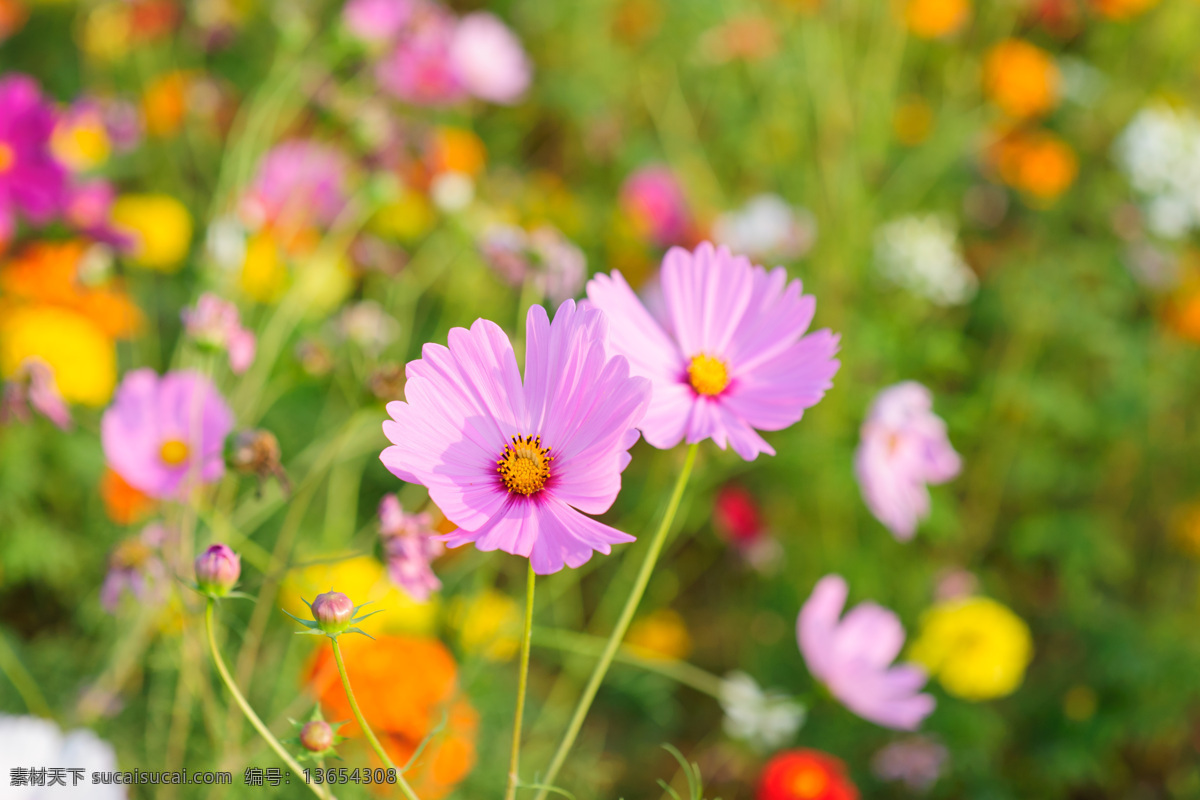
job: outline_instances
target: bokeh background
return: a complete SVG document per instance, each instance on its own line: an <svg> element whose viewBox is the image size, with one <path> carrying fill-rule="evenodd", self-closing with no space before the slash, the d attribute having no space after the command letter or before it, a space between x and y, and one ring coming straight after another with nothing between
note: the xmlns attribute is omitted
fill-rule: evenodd
<svg viewBox="0 0 1200 800"><path fill-rule="evenodd" d="M0 253L0 369L12 383L26 354L50 360L75 418L71 431L10 415L0 430L0 713L49 717L66 731L86 726L111 745L123 769L232 769L234 787L132 788L129 797L304 797L303 789L241 786L245 767L277 765L211 676L197 597L182 586L195 547L224 540L242 554L245 601L221 603L223 651L251 701L282 736L320 698L329 719L349 719L322 652L280 611L333 586L382 610L346 651L362 703L401 759L432 735L417 764L422 797L497 798L506 771L525 565L518 557L456 549L433 563L443 589L421 604L388 581L376 510L386 492L442 521L420 487L403 485L381 466L383 402L403 396L402 364L478 316L498 321L520 343L528 304L582 296L585 275L617 269L650 295L665 248L713 239L799 278L817 299L816 325L841 333L841 368L827 397L792 428L766 436L779 454L749 462L705 444L673 535L627 641L558 784L578 799L665 797L660 778L687 797L669 742L698 765L707 797L754 798L768 757L793 746L836 755L864 798L1184 798L1200 796L1200 648L1196 559L1200 557L1200 116L1200 4L1191 0L593 0L487 3L529 59L528 87L502 44L487 41L481 63L516 82L471 93L451 85L437 41L415 56L354 31L338 2L245 0L0 1L0 77L31 75L56 118L52 149L76 190L50 222L21 216ZM835 571L848 579L853 603L868 598L896 611L914 641L933 607L961 595L987 596L1010 608L1033 635L1030 664L979 665L1017 673L1015 690L985 700L960 697L931 680L938 705L917 739L860 720L815 686L795 643L795 617L817 579ZM215 363L185 335L179 312L207 290L235 301L258 349L248 372L211 367L242 428L277 436L281 463L241 463L190 508L145 499L108 469L97 431L118 374ZM552 751L640 561L644 540L540 582L524 764L530 781ZM909 379L927 385L964 465L958 477L932 489L932 511L911 542L898 542L865 506L853 462L867 408L880 389ZM771 744L741 740L726 726L720 679L737 670L807 706L803 727ZM638 444L609 522L640 536L654 529L684 455ZM446 26L485 9L483 2L405 3ZM138 580L107 605L100 590L113 570ZM347 767L371 763L354 739L343 746ZM28 124L0 103L0 134ZM891 771L878 754L898 742L910 744ZM167 527L167 542L141 534L155 520ZM85 318L82 334L47 309Z"/></svg>

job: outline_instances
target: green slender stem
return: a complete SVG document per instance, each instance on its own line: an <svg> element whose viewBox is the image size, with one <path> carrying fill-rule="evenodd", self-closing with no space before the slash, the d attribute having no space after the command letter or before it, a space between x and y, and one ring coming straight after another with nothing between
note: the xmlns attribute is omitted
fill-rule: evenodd
<svg viewBox="0 0 1200 800"><path fill-rule="evenodd" d="M698 444L691 444L688 449L684 465L678 477L663 518L651 542L620 616L591 675L542 783L536 800L544 800L564 763L579 733L596 695L616 655L646 589L676 515L698 451Z"/></svg>
<svg viewBox="0 0 1200 800"><path fill-rule="evenodd" d="M233 698L257 732L298 777L303 776L304 769L288 752L260 719L234 683L222 658L217 647L214 631L214 613L215 601L210 597L207 602L205 616L208 643L214 663L222 680ZM324 800L329 797L321 787L305 782L313 793Z"/></svg>
<svg viewBox="0 0 1200 800"><path fill-rule="evenodd" d="M532 633L532 626L535 586L535 573L530 561L527 576L527 585L524 630L522 644L518 684L518 694L513 729L513 737L507 788L504 800L514 800L519 780L519 761L524 709L527 689Z"/></svg>
<svg viewBox="0 0 1200 800"><path fill-rule="evenodd" d="M339 645L336 638L330 637L335 660L343 687L355 718L371 746L387 768L393 770L397 775L397 782L402 792L408 800L418 800L417 796L406 780L403 774L389 757L371 728L365 719L358 705L350 684Z"/></svg>
<svg viewBox="0 0 1200 800"><path fill-rule="evenodd" d="M17 654L10 646L4 636L0 635L0 671L12 684L30 712L38 716L49 718L54 718L53 713L41 692L35 680L21 662Z"/></svg>

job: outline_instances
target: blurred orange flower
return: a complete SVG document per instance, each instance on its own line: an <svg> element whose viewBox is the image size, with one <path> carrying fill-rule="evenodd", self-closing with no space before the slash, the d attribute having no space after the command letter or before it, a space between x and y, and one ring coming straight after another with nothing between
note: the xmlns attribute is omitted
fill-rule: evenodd
<svg viewBox="0 0 1200 800"><path fill-rule="evenodd" d="M169 137L178 133L182 126L187 107L187 94L193 77L187 72L176 70L164 74L151 81L144 91L141 99L141 103L147 134L158 137Z"/></svg>
<svg viewBox="0 0 1200 800"><path fill-rule="evenodd" d="M1180 337L1200 345L1200 286L1193 283L1184 287L1167 303L1164 312L1164 316L1167 327Z"/></svg>
<svg viewBox="0 0 1200 800"><path fill-rule="evenodd" d="M1007 39L994 46L986 56L984 66L985 91L989 99L1010 117L1023 118L1041 115L1053 109L1059 102L1061 75L1050 54L1028 42L1016 39Z"/></svg>
<svg viewBox="0 0 1200 800"><path fill-rule="evenodd" d="M469 702L458 694L457 665L447 648L438 639L382 636L375 640L359 636L347 636L340 639L349 680L366 719L395 763L405 764L425 738L439 728L406 776L418 795L426 800L437 800L451 791L471 770L476 760L475 744L479 716ZM354 719L339 679L331 648L323 645L308 668L307 680L331 719ZM352 721L341 731L350 737L362 736L358 726Z"/></svg>
<svg viewBox="0 0 1200 800"><path fill-rule="evenodd" d="M1016 131L1002 136L993 145L990 156L994 166L1000 177L1005 183L1025 193L1032 199L1040 203L1054 202L1073 183L1078 171L1078 160L1073 150L1057 136L1043 131L1028 132Z"/></svg>
<svg viewBox="0 0 1200 800"><path fill-rule="evenodd" d="M1092 5L1098 13L1115 20L1125 20L1141 14L1157 5L1160 0L1092 0Z"/></svg>
<svg viewBox="0 0 1200 800"><path fill-rule="evenodd" d="M28 13L23 3L18 0L0 0L0 43L20 30L25 23Z"/></svg>
<svg viewBox="0 0 1200 800"><path fill-rule="evenodd" d="M440 127L435 130L431 144L429 157L430 171L434 173L455 172L474 177L482 172L486 164L486 151L482 140L473 132L467 129L450 127Z"/></svg>
<svg viewBox="0 0 1200 800"><path fill-rule="evenodd" d="M692 647L692 640L683 618L675 611L663 608L655 611L633 623L628 632L625 643L630 650L645 658L665 660L682 660L690 654Z"/></svg>
<svg viewBox="0 0 1200 800"><path fill-rule="evenodd" d="M155 508L156 501L128 484L117 472L106 468L100 483L100 492L107 515L114 522L121 525L132 525L148 518Z"/></svg>
<svg viewBox="0 0 1200 800"><path fill-rule="evenodd" d="M912 33L923 38L936 38L946 36L958 31L965 25L971 9L969 0L908 0L904 15L907 26Z"/></svg>

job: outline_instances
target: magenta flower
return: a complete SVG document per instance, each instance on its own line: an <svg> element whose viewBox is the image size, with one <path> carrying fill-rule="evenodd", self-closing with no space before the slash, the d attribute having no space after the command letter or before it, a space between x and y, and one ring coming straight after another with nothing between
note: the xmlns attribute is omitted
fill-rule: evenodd
<svg viewBox="0 0 1200 800"><path fill-rule="evenodd" d="M66 170L52 155L49 143L57 120L53 105L44 99L35 80L25 75L15 73L0 77L0 244L10 241L15 233L18 212L35 224L46 224L59 213L63 205L66 186Z"/></svg>
<svg viewBox="0 0 1200 800"><path fill-rule="evenodd" d="M413 13L413 0L350 0L343 9L343 20L348 30L358 39L371 44L386 42L396 38Z"/></svg>
<svg viewBox="0 0 1200 800"><path fill-rule="evenodd" d="M0 397L0 423L5 423L11 418L28 423L30 407L64 431L72 427L71 414L57 387L53 368L40 358L34 356L24 359L12 376L5 382Z"/></svg>
<svg viewBox="0 0 1200 800"><path fill-rule="evenodd" d="M815 298L803 294L800 280L789 281L783 267L770 271L704 242L692 254L678 247L667 252L662 267L663 314L658 319L645 307L619 273L596 276L587 286L588 299L611 319L609 349L628 358L633 373L651 379L654 397L640 428L648 443L659 448L670 448L684 439L691 444L710 438L723 450L727 443L747 461L774 450L755 431L784 429L800 419L804 410L816 404L829 389L840 362L834 358L840 338L826 329L805 335L815 312Z"/></svg>
<svg viewBox="0 0 1200 800"><path fill-rule="evenodd" d="M117 390L113 404L105 412L101 421L102 444L108 464L131 486L156 499L181 499L195 484L216 482L223 474L225 467L223 454L224 440L233 428L233 415L220 394L204 375L186 370L171 372L161 377L148 368L128 372Z"/></svg>
<svg viewBox="0 0 1200 800"><path fill-rule="evenodd" d="M683 243L692 224L691 215L682 187L668 168L661 166L642 167L627 177L621 189L620 198L621 206L641 233L659 246L669 246Z"/></svg>
<svg viewBox="0 0 1200 800"><path fill-rule="evenodd" d="M934 709L935 701L931 695L919 693L928 678L922 667L909 663L892 666L904 643L905 633L896 614L872 602L861 603L839 620L849 591L846 581L839 575L827 575L819 581L800 612L797 625L799 647L812 675L826 686L834 697L860 717L885 727L914 731Z"/></svg>
<svg viewBox="0 0 1200 800"><path fill-rule="evenodd" d="M467 15L459 21L450 44L449 55L460 82L472 95L483 100L500 104L514 104L527 90L531 81L532 67L520 41L500 19L488 12L476 12Z"/></svg>
<svg viewBox="0 0 1200 800"><path fill-rule="evenodd" d="M426 602L431 594L441 588L441 583L431 568L431 562L444 553L444 546L433 529L429 513L409 514L404 511L395 494L387 494L379 505L380 530L390 579L413 599L419 602Z"/></svg>
<svg viewBox="0 0 1200 800"><path fill-rule="evenodd" d="M233 550L223 543L212 544L194 560L194 568L198 590L211 597L222 597L228 594L236 585L241 574L241 566L240 557Z"/></svg>
<svg viewBox="0 0 1200 800"><path fill-rule="evenodd" d="M382 89L403 102L423 106L441 106L454 104L466 99L468 93L451 58L451 48L455 39L456 21L452 14L439 6L422 7L390 52L379 61L376 68L376 78Z"/></svg>
<svg viewBox="0 0 1200 800"><path fill-rule="evenodd" d="M237 305L214 294L206 292L200 296L195 306L182 310L181 315L187 335L202 346L227 352L232 372L239 374L245 372L253 361L256 353L256 339L253 333L242 326Z"/></svg>
<svg viewBox="0 0 1200 800"><path fill-rule="evenodd" d="M160 555L160 550L166 538L166 529L161 523L154 523L145 527L139 536L125 540L116 547L109 559L109 570L101 589L101 604L108 613L116 614L122 596L127 593L140 603L155 604L162 602L169 587L168 573Z"/></svg>
<svg viewBox="0 0 1200 800"><path fill-rule="evenodd" d="M920 520L929 514L930 498L926 485L947 482L961 470L961 459L948 440L945 423L932 411L932 395L923 385L911 381L898 384L880 392L872 404L861 430L860 443L855 455L855 471L867 506L878 520L889 528L897 539L904 541L911 539Z"/></svg>
<svg viewBox="0 0 1200 800"><path fill-rule="evenodd" d="M264 156L248 192L242 201L241 211L251 226L272 225L289 234L314 228L328 228L343 210L348 200L347 177L351 170L351 163L345 154L335 147L317 141L300 139L287 141L277 145Z"/></svg>
<svg viewBox="0 0 1200 800"><path fill-rule="evenodd" d="M636 427L649 401L649 381L631 376L627 359L606 354L604 342L608 323L601 312L564 302L551 322L542 306L531 306L527 316L526 370L523 382L510 341L495 323L478 319L471 329L454 328L449 335L449 347L426 344L420 360L407 364L406 402L393 402L386 407L393 420L384 423L384 433L394 445L382 452L381 460L398 478L427 486L431 499L459 529L443 538L452 548L472 541L481 551L501 550L530 558L535 573L546 574L585 563L595 550L607 554L614 543L632 542L634 538L584 515L605 513L620 491L620 475L629 460L628 449L637 441Z"/></svg>

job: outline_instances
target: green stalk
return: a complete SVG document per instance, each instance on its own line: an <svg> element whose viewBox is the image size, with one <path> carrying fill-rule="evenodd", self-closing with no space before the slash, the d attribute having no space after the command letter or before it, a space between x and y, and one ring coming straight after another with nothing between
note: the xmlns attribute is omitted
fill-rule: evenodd
<svg viewBox="0 0 1200 800"><path fill-rule="evenodd" d="M210 652L219 674L226 687L251 724L267 743L298 777L303 777L304 769L287 751L261 720L241 693L232 679L217 647L214 632L214 613L215 601L209 597L206 607L205 621ZM316 796L324 800L329 797L323 788L304 782Z"/></svg>
<svg viewBox="0 0 1200 800"><path fill-rule="evenodd" d="M518 683L518 694L513 729L513 737L509 772L505 800L514 800L519 780L519 760L524 708L527 689L532 633L532 625L535 585L535 574L531 561L528 566L525 618Z"/></svg>
<svg viewBox="0 0 1200 800"><path fill-rule="evenodd" d="M699 445L693 443L688 449L684 465L678 477L663 519L652 540L620 616L591 675L566 731L556 751L535 800L545 800L577 737L597 692L615 657L646 589L675 517L694 464Z"/></svg>
<svg viewBox="0 0 1200 800"><path fill-rule="evenodd" d="M350 684L339 645L336 638L330 637L336 663L343 687L355 718L371 746L387 768L396 773L399 787L408 800L418 800L417 796L405 779L403 774L389 757L363 715L356 700Z"/></svg>

